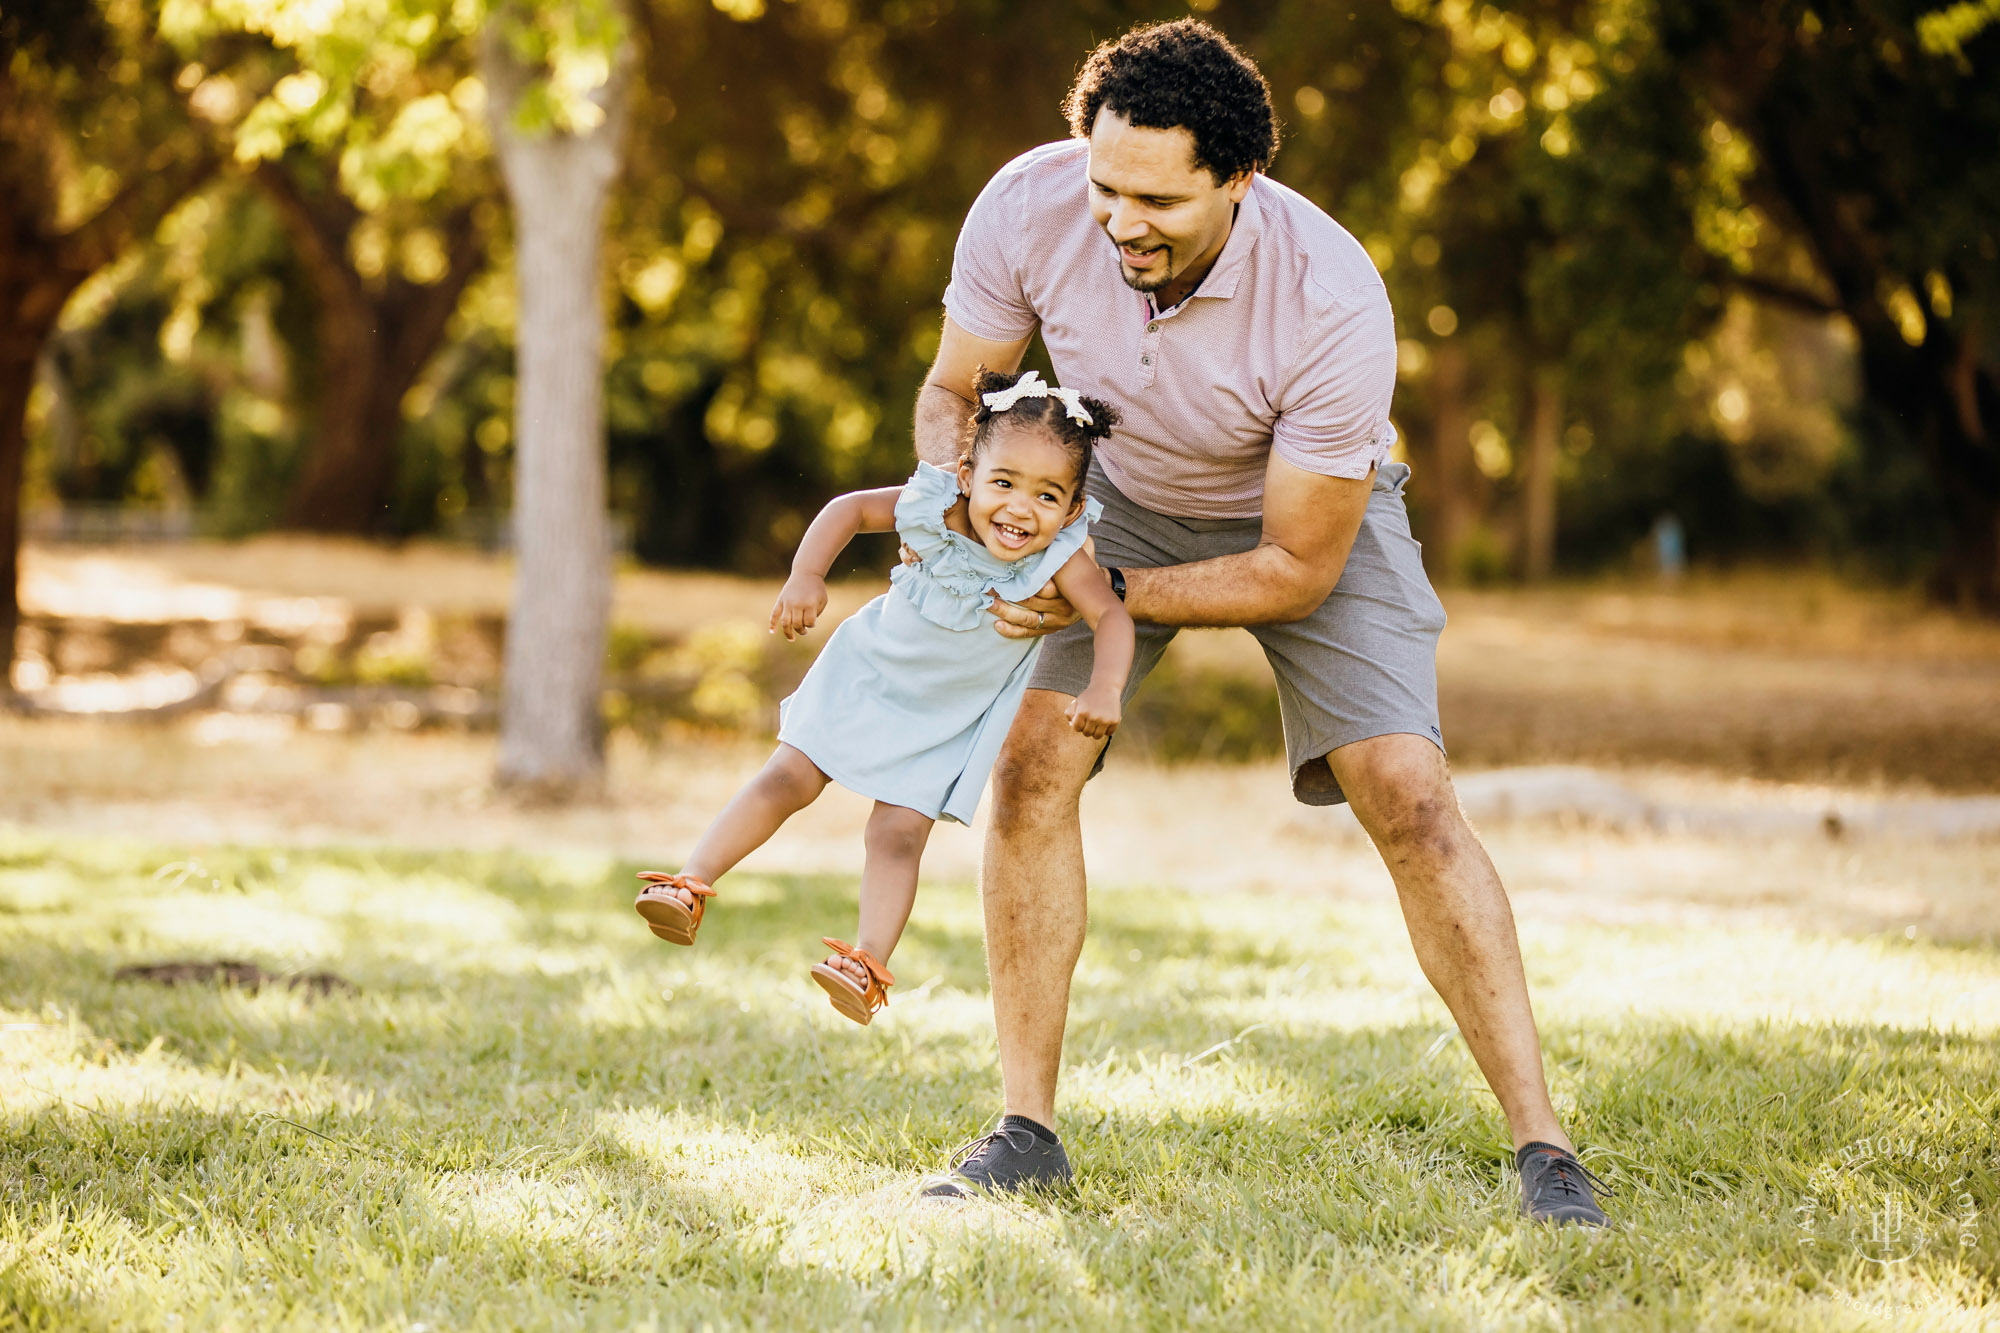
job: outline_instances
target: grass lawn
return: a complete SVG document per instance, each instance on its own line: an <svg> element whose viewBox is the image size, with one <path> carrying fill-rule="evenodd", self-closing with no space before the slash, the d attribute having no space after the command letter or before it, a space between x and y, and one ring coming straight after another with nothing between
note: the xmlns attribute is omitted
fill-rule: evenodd
<svg viewBox="0 0 2000 1333"><path fill-rule="evenodd" d="M905 983L872 1029L839 1020L805 977L821 933L849 934L854 884L847 876L742 875L727 882L693 951L655 942L628 908L636 866L593 856L151 846L14 832L0 846L0 1328L773 1327L1991 1328L2000 1325L2000 948L1747 926L1539 924L1524 939L1557 1096L1590 1163L1618 1188L1613 1233L1558 1232L1520 1222L1501 1120L1386 902L1122 886L1099 891L1072 1012L1062 1114L1080 1184L1072 1197L1032 1204L915 1203L912 1186L998 1108L976 895L967 883L929 884L894 968ZM113 980L125 963L220 957L339 972L359 989L325 997Z"/></svg>

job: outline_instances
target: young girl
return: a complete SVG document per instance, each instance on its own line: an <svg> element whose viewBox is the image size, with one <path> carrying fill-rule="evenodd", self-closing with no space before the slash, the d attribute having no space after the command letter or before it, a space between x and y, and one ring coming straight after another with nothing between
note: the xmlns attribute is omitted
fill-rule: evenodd
<svg viewBox="0 0 2000 1333"><path fill-rule="evenodd" d="M1002 637L987 610L993 601L1033 597L1050 579L1095 631L1092 681L1068 711L1072 727L1088 737L1108 737L1116 730L1134 647L1134 626L1083 543L1102 506L1082 493L1094 443L1119 419L1109 404L1043 383L1036 372L1010 376L981 369L977 381L979 405L964 427L964 451L954 473L921 462L906 485L841 495L822 509L803 539L769 622L789 639L810 631L827 604L826 572L856 533L896 531L913 559L892 571L892 588L841 624L782 710L778 750L702 836L679 875L645 871L636 909L660 938L691 945L717 881L834 781L876 801L867 826L857 946L822 936L832 954L811 971L837 1011L864 1025L885 1005L893 979L886 966L914 904L921 853L935 819L969 822L1031 675L1041 640Z"/></svg>

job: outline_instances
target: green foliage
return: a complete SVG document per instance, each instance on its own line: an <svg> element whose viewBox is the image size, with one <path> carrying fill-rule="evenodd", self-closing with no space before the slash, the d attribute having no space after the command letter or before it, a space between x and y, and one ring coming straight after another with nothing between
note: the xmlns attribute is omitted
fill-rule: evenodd
<svg viewBox="0 0 2000 1333"><path fill-rule="evenodd" d="M1745 6L1694 2L1661 11L1661 57L1682 71L1716 117L1711 129L1721 138L1742 134L1753 151L1742 182L1760 221L1795 248L1808 280L1787 282L1777 268L1782 249L1760 265L1758 288L1841 312L1854 334L1871 427L1925 460L1946 539L1935 590L1964 605L2000 609L2000 442L1991 425L2000 409L2000 359L1981 316L2000 298L2000 247L1991 224L2000 203L2000 84L1991 76L2000 54L2000 32L1967 26L1967 41L1954 53L1933 53L1919 33L1923 7L1911 0L1855 0L1823 10L1792 2Z"/></svg>
<svg viewBox="0 0 2000 1333"><path fill-rule="evenodd" d="M1940 10L1925 15L1917 21L1917 31L1924 51L1932 55L1945 54L1962 57L1966 44L2000 20L2000 0L1961 0Z"/></svg>
<svg viewBox="0 0 2000 1333"><path fill-rule="evenodd" d="M424 198L444 184L438 163L477 131L477 89L468 89L455 104L436 93L382 106L371 97L449 60L453 48L478 30L479 9L442 0L167 0L161 16L162 31L178 42L239 32L262 38L294 64L253 105L236 131L235 154L244 163L279 157L295 143L330 153L340 162L343 186L359 200L402 194Z"/></svg>
<svg viewBox="0 0 2000 1333"><path fill-rule="evenodd" d="M487 20L515 63L539 75L516 102L513 113L517 127L530 134L582 131L603 123L604 110L593 96L608 83L630 33L620 4L613 0L489 0Z"/></svg>
<svg viewBox="0 0 2000 1333"><path fill-rule="evenodd" d="M83 289L48 349L44 382L52 403L44 416L44 446L29 477L32 499L202 505L223 534L262 530L273 522L300 441L286 347L307 337L309 311L282 232L255 195L230 182L209 188L183 205L162 226L153 245Z"/></svg>
<svg viewBox="0 0 2000 1333"><path fill-rule="evenodd" d="M294 143L339 150L343 186L368 208L370 197L427 197L444 183L439 161L479 144L484 94L476 81L372 110L368 95L413 76L451 66L457 48L489 28L517 62L541 75L516 109L521 128L536 132L586 128L601 121L602 111L590 96L605 83L628 28L616 0L165 0L160 22L162 32L182 43L226 33L250 33L290 56L298 68L278 80L250 111L237 133L236 154L245 163L278 156Z"/></svg>
<svg viewBox="0 0 2000 1333"><path fill-rule="evenodd" d="M1432 502L1433 356L1451 338L1472 353L1463 412L1480 433L1470 499L1497 568L1514 558L1530 377L1554 368L1566 387L1560 549L1575 564L1616 561L1661 510L1702 503L1701 492L1634 492L1632 477L1701 476L1751 503L1816 511L1701 548L1769 550L1810 529L1814 551L1887 553L1903 564L1941 549L1907 515L1948 490L1909 473L1907 455L1928 456L1908 405L1827 406L1811 440L1791 426L1816 391L1770 382L1743 417L1719 417L1735 350L1717 341L1732 299L1851 305L1850 322L1972 338L1974 365L1993 357L1972 333L1995 285L1990 217L2000 212L1992 135L1953 128L1992 120L1990 4L1683 4L1409 1L1332 11L1306 0L1262 0L1214 10L1213 18L1262 62L1288 125L1274 174L1327 208L1365 243L1390 285L1405 355L1395 420L1418 467L1413 505ZM538 78L516 104L522 127L551 132L589 124L622 42L639 51L627 172L609 224L607 416L613 505L634 522L636 552L647 561L775 572L828 493L905 475L908 408L933 348L958 220L987 176L1014 153L1065 133L1056 105L1082 50L1128 23L1186 12L1166 3L1000 5L997 0L488 3L472 0L166 0L160 30L178 44L255 39L228 70L190 64L182 75L200 105L238 107L226 126L239 163L280 162L351 202L360 216L345 247L365 283L432 280L445 249L442 217L495 196L485 89L474 69L474 45L488 35ZM442 353L407 397L392 527L419 531L510 503L513 300L501 275L471 286ZM233 386L201 390L225 456L216 485L262 496L291 476L317 393L310 323L288 320L279 326L297 373L282 405L288 430L256 434ZM1830 148L1824 169L1869 195L1861 250L1882 255L1879 273L1837 276L1771 145L1808 125ZM178 374L129 323L108 403L140 399ZM1893 517L1849 473L1880 467L1899 479ZM479 231L504 276L506 227L489 205ZM1812 497L1770 491L1776 474L1811 477ZM1690 374L1691 346L1723 370ZM261 226L232 205L230 226Z"/></svg>

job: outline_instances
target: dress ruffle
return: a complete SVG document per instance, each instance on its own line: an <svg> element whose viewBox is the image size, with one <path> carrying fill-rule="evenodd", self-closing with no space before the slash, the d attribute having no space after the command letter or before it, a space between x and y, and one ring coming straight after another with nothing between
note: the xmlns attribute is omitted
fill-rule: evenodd
<svg viewBox="0 0 2000 1333"><path fill-rule="evenodd" d="M927 620L950 629L977 629L986 618L992 594L1011 602L1033 595L1082 547L1091 523L1102 517L1103 507L1095 498L1086 497L1083 514L1065 526L1046 549L1019 561L1002 561L978 542L946 527L944 516L960 497L956 475L921 461L900 495L895 512L898 537L917 558L917 564L900 564L891 572L892 583Z"/></svg>

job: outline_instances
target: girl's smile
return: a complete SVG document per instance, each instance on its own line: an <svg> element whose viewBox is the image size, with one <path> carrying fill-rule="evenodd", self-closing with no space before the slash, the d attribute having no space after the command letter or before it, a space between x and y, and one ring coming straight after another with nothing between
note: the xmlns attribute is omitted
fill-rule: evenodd
<svg viewBox="0 0 2000 1333"><path fill-rule="evenodd" d="M996 518L993 522L993 532L990 540L1011 550L1022 549L1032 539L1033 533L1027 529L1011 525Z"/></svg>

